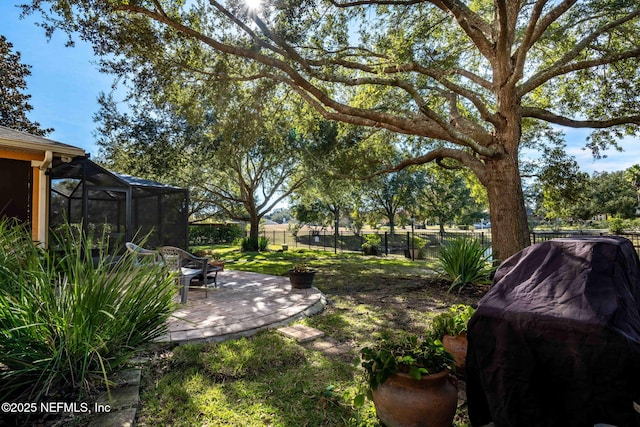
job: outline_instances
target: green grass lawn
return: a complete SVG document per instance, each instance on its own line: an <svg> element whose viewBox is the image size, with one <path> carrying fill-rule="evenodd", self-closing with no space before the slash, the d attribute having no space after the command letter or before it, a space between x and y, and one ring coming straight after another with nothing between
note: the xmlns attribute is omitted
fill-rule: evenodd
<svg viewBox="0 0 640 427"><path fill-rule="evenodd" d="M423 333L435 313L455 303L476 304L479 295L472 292L461 295L446 293L446 284L436 281L429 263L389 257L366 257L356 254L334 254L330 252L303 250L291 250L283 252L242 253L233 248L215 247L215 251L222 254L227 263L225 268L283 275L296 263L304 262L318 271L314 285L324 292L330 302L324 312L301 322L326 332L325 341L335 346L330 350L315 348L313 343L299 344L272 331L262 332L252 337L218 344L188 345L158 350L144 369L139 424L150 426L160 425L189 426L197 425L262 426L378 426L374 408L370 402L359 408L353 406L353 397L364 390L365 382L360 368L354 362L360 348L381 336L403 332ZM466 406L458 409L455 426L467 426Z"/></svg>

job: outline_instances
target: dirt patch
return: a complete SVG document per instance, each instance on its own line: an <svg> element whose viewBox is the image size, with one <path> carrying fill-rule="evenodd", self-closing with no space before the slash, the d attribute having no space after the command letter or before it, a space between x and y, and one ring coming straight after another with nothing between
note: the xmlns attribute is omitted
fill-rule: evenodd
<svg viewBox="0 0 640 427"><path fill-rule="evenodd" d="M396 278L386 278L377 284L370 283L366 284L362 283L346 286L341 289L332 288L324 291L328 296L345 297L357 304L365 304L379 307L383 309L413 309L421 311L441 311L454 304L467 304L475 307L480 299L489 289L489 285L468 285L459 292L455 291L448 292L449 282L433 278L415 278L400 277Z"/></svg>

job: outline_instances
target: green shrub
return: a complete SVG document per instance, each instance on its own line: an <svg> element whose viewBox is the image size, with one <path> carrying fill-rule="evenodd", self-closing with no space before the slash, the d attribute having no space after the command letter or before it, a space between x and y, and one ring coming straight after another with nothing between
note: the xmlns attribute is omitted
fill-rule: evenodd
<svg viewBox="0 0 640 427"><path fill-rule="evenodd" d="M269 238L262 236L261 235L258 239L258 250L262 252L267 250L268 246L270 242Z"/></svg>
<svg viewBox="0 0 640 427"><path fill-rule="evenodd" d="M478 240L469 238L459 237L442 246L438 256L437 267L441 275L451 281L449 292L456 288L460 291L468 284L482 284L490 282L489 278L493 270L490 261L490 256L484 256L484 249Z"/></svg>
<svg viewBox="0 0 640 427"><path fill-rule="evenodd" d="M413 256L417 259L425 259L425 248L427 244L427 240L423 238L413 234L411 241L411 246L408 248L413 251L414 251Z"/></svg>
<svg viewBox="0 0 640 427"><path fill-rule="evenodd" d="M414 235L412 239L412 248L418 249L422 249L426 246L427 242L427 240L418 236Z"/></svg>
<svg viewBox="0 0 640 427"><path fill-rule="evenodd" d="M91 255L91 242L83 241L67 232L59 238L56 252L43 250L33 245L29 232L0 222L0 367L0 381L5 385L0 392L0 398L21 401L34 401L61 391L72 392L79 398L88 390L96 386L105 385L107 376L128 361L135 351L166 332L166 321L172 312L173 281L159 265L136 266L135 254L127 252L116 262L111 262L103 253L94 264Z"/></svg>
<svg viewBox="0 0 640 427"><path fill-rule="evenodd" d="M618 235L624 233L626 224L625 220L619 217L612 217L607 220L608 225L610 233Z"/></svg>
<svg viewBox="0 0 640 427"><path fill-rule="evenodd" d="M189 246L196 246L209 245L223 243L230 243L242 236L244 231L240 225L235 223L227 223L223 224L195 224L189 225Z"/></svg>
<svg viewBox="0 0 640 427"><path fill-rule="evenodd" d="M256 250L257 246L257 242L249 237L245 237L243 238L237 239L234 242L235 245L239 245L240 247L242 252L251 252Z"/></svg>
<svg viewBox="0 0 640 427"><path fill-rule="evenodd" d="M469 320L475 312L475 309L471 306L463 304L457 304L450 307L449 310L435 316L432 321L429 330L429 336L435 340L441 340L446 335L453 335L451 336L466 334Z"/></svg>
<svg viewBox="0 0 640 427"><path fill-rule="evenodd" d="M253 252L258 251L262 252L267 250L270 242L269 238L261 236L256 240L250 237L246 237L234 240L234 245L239 245L242 252Z"/></svg>
<svg viewBox="0 0 640 427"><path fill-rule="evenodd" d="M362 250L365 255L379 255L381 251L380 252L381 237L376 234L369 234L364 236L364 241L361 246Z"/></svg>

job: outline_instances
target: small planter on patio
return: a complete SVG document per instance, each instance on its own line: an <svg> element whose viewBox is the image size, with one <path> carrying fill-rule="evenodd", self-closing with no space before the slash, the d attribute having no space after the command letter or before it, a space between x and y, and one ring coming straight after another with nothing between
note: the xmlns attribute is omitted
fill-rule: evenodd
<svg viewBox="0 0 640 427"><path fill-rule="evenodd" d="M225 261L222 257L220 253L216 252L212 252L214 253L211 253L210 258L209 265L213 267L217 267L221 269L218 271L224 271Z"/></svg>
<svg viewBox="0 0 640 427"><path fill-rule="evenodd" d="M434 317L431 324L431 337L435 340L441 340L444 348L454 356L457 373L464 375L465 370L467 347L467 329L469 320L476 311L472 306L461 304L457 304L450 307L449 310L439 314Z"/></svg>
<svg viewBox="0 0 640 427"><path fill-rule="evenodd" d="M313 281L315 275L315 271L303 265L296 265L293 269L289 270L289 275L290 281L292 288L297 289L306 289L312 287Z"/></svg>
<svg viewBox="0 0 640 427"><path fill-rule="evenodd" d="M209 261L209 265L213 267L217 267L221 269L218 271L224 271L225 261L226 260L211 260L213 261Z"/></svg>

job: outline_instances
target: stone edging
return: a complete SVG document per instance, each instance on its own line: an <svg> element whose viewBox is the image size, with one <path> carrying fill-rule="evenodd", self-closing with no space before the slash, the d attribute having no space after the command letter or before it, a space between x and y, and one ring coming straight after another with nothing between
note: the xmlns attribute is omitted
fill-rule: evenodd
<svg viewBox="0 0 640 427"><path fill-rule="evenodd" d="M137 411L140 401L139 393L141 377L141 369L136 367L126 369L115 374L109 379L116 384L109 391L102 394L96 399L96 404L103 405L109 405L110 411L92 415L90 425L93 427L131 427L135 425L135 420Z"/></svg>

